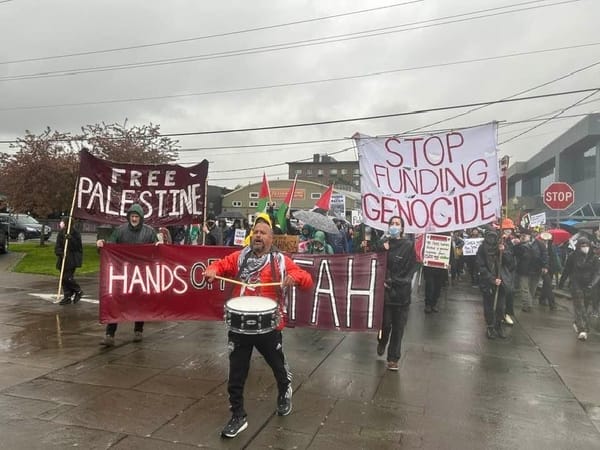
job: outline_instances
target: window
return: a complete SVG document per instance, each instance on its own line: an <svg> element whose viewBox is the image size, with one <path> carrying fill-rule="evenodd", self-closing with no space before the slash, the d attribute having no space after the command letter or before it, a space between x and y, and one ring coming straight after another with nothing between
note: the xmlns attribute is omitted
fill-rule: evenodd
<svg viewBox="0 0 600 450"><path fill-rule="evenodd" d="M333 168L329 170L331 176L332 175L337 175L338 171L337 169Z"/></svg>
<svg viewBox="0 0 600 450"><path fill-rule="evenodd" d="M259 193L257 192L249 192L249 198L252 199L258 199L259 197Z"/></svg>
<svg viewBox="0 0 600 450"><path fill-rule="evenodd" d="M323 169L318 169L317 173L319 177L320 176L323 176Z"/></svg>
<svg viewBox="0 0 600 450"><path fill-rule="evenodd" d="M360 180L354 180L354 185L358 187L360 184Z"/></svg>
<svg viewBox="0 0 600 450"><path fill-rule="evenodd" d="M353 174L354 176L358 176L359 174L359 169L357 168L355 169L353 169Z"/></svg>
<svg viewBox="0 0 600 450"><path fill-rule="evenodd" d="M311 200L316 200L321 198L321 193L311 193Z"/></svg>
<svg viewBox="0 0 600 450"><path fill-rule="evenodd" d="M309 168L310 169L306 169L306 175L308 176L312 176L313 174L313 170Z"/></svg>
<svg viewBox="0 0 600 450"><path fill-rule="evenodd" d="M295 172L296 175L301 175L302 173L302 169L296 169Z"/></svg>
<svg viewBox="0 0 600 450"><path fill-rule="evenodd" d="M235 207L242 207L242 202L240 201L232 201L232 206Z"/></svg>
<svg viewBox="0 0 600 450"><path fill-rule="evenodd" d="M341 169L340 171L341 175L347 175L348 173L348 169Z"/></svg>
<svg viewBox="0 0 600 450"><path fill-rule="evenodd" d="M258 201L249 201L249 207L257 207L258 205Z"/></svg>

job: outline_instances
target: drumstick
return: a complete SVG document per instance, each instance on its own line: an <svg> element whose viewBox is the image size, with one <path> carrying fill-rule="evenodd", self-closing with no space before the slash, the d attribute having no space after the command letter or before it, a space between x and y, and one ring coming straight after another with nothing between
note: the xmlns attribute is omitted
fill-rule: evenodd
<svg viewBox="0 0 600 450"><path fill-rule="evenodd" d="M223 277L219 276L214 276L214 278L224 281L243 286L247 286L247 284L236 280Z"/></svg>
<svg viewBox="0 0 600 450"><path fill-rule="evenodd" d="M214 278L242 286L247 287L275 286L277 286L281 285L281 282L258 283L247 283L241 282L237 280L231 279L224 277L219 276L215 276Z"/></svg>

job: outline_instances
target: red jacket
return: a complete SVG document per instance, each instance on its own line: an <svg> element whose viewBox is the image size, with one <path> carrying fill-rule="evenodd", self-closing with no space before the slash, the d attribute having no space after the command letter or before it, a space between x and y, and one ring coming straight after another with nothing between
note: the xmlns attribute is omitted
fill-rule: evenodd
<svg viewBox="0 0 600 450"><path fill-rule="evenodd" d="M313 283L312 277L309 273L298 266L288 257L281 253L275 252L273 260L274 268L269 263L259 271L260 283L280 282L284 280L287 274L293 278L300 289L307 289L311 287ZM240 256L244 250L239 250L228 255L222 259L211 264L207 269L215 269L218 275L223 277L230 278L236 277L239 271L239 266ZM277 329L280 330L284 328L286 315L283 309L283 297L281 288L278 286L260 286L251 291L246 288L244 295L260 296L270 298L278 302L280 312L282 319ZM242 286L234 285L232 293L233 297L238 297L241 293ZM272 278L275 273L276 279Z"/></svg>

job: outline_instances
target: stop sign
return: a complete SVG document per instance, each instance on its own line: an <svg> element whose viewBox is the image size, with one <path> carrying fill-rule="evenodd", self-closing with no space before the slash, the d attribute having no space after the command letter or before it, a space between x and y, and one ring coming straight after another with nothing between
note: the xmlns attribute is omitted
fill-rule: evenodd
<svg viewBox="0 0 600 450"><path fill-rule="evenodd" d="M564 210L570 207L574 203L575 195L573 188L568 184L564 182L553 182L544 190L543 197L543 203L549 208L553 210Z"/></svg>

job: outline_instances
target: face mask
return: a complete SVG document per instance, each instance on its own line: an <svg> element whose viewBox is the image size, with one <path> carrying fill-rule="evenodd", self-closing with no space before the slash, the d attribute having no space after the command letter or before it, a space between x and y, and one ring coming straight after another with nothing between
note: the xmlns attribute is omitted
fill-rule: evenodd
<svg viewBox="0 0 600 450"><path fill-rule="evenodd" d="M402 229L400 226L394 225L390 225L388 230L390 237L394 238L398 238L400 236Z"/></svg>
<svg viewBox="0 0 600 450"><path fill-rule="evenodd" d="M583 247L580 247L581 251L585 254L587 254L589 251L589 247L585 246L586 247L581 246Z"/></svg>

